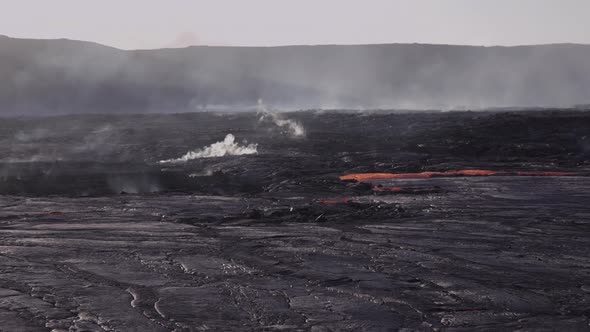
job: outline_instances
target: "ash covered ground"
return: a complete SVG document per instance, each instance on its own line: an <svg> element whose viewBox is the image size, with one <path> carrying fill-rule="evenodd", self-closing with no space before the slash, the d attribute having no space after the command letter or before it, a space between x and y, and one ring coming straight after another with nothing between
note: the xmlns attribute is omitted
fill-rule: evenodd
<svg viewBox="0 0 590 332"><path fill-rule="evenodd" d="M0 331L241 331L245 330L358 331L540 331L589 331L590 327L590 112L562 110L518 112L450 112L380 113L328 112L147 115L97 115L3 119L0 125ZM361 173L407 174L402 177L375 176L367 181L348 181L340 176ZM414 176L419 172L440 172L433 176Z"/></svg>

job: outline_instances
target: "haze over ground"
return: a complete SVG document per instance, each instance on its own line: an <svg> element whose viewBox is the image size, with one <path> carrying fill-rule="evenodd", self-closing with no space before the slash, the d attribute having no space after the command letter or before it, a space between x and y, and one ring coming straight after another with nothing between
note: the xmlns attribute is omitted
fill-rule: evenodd
<svg viewBox="0 0 590 332"><path fill-rule="evenodd" d="M271 108L287 110L314 109L475 109L495 107L564 107L588 103L590 94L590 46L569 44L519 47L479 47L401 44L352 46L303 46L268 48L198 47L144 51L123 51L91 43L62 40L49 41L0 38L0 71L5 78L0 84L0 115L15 115L94 113L133 113L150 112L171 113L221 109L232 110L253 110L261 99Z"/></svg>
<svg viewBox="0 0 590 332"><path fill-rule="evenodd" d="M431 1L372 0L366 1L282 1L260 0L247 1L175 0L163 2L127 1L84 2L69 0L46 1L1 1L0 33L14 38L0 37L0 115L47 114L65 113L186 112L224 108L237 110L254 107L261 98L270 108L291 109L339 108L358 109L477 109L495 107L564 107L590 103L590 46L573 44L590 43L590 24L584 17L590 10L590 2L578 0L469 1L465 0ZM439 45L419 44L514 45L560 43L556 45L517 47L474 47ZM267 48L260 47L296 44L360 44L364 45ZM185 47L189 45L201 46L180 49L132 50ZM53 39L85 40L80 42Z"/></svg>

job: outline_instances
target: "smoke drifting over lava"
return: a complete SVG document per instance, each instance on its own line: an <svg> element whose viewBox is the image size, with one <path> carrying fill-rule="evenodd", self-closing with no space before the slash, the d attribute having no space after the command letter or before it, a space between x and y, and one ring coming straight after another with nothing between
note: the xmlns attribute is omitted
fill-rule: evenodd
<svg viewBox="0 0 590 332"><path fill-rule="evenodd" d="M259 121L263 123L269 120L275 125L280 128L283 129L286 134L294 138L300 138L305 137L305 129L302 124L294 120L285 118L285 116L274 111L269 110L264 104L262 100L258 99L258 105L257 114L260 116Z"/></svg>
<svg viewBox="0 0 590 332"><path fill-rule="evenodd" d="M0 70L4 78L0 85L0 115L24 115L87 113L169 113L205 110L256 110L258 99L263 99L269 108L285 110L342 108L351 109L472 109L511 106L566 106L589 103L590 90L590 46L569 44L507 47L484 47L406 44L340 46L297 46L264 48L250 47L191 47L180 49L125 51L90 43L64 40L29 40L0 37ZM271 115L270 120L294 132L298 128Z"/></svg>

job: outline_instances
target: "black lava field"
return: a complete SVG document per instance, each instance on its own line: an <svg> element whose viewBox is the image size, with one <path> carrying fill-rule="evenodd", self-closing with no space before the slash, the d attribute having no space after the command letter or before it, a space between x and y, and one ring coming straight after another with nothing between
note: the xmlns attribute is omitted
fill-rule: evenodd
<svg viewBox="0 0 590 332"><path fill-rule="evenodd" d="M5 118L0 122L0 319L0 331L570 331L590 330L590 112L582 110L532 110L504 112L391 112L195 113L164 115L94 115Z"/></svg>

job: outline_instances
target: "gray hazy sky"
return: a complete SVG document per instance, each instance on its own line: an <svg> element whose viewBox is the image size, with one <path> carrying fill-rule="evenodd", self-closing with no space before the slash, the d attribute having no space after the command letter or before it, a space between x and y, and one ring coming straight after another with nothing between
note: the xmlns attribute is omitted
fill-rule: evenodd
<svg viewBox="0 0 590 332"><path fill-rule="evenodd" d="M92 41L125 49L176 47L192 45L257 45L324 44L404 43L467 44L474 45L502 45L560 43L565 42L590 44L590 0L191 0L0 0L0 34L26 38L66 38Z"/></svg>

